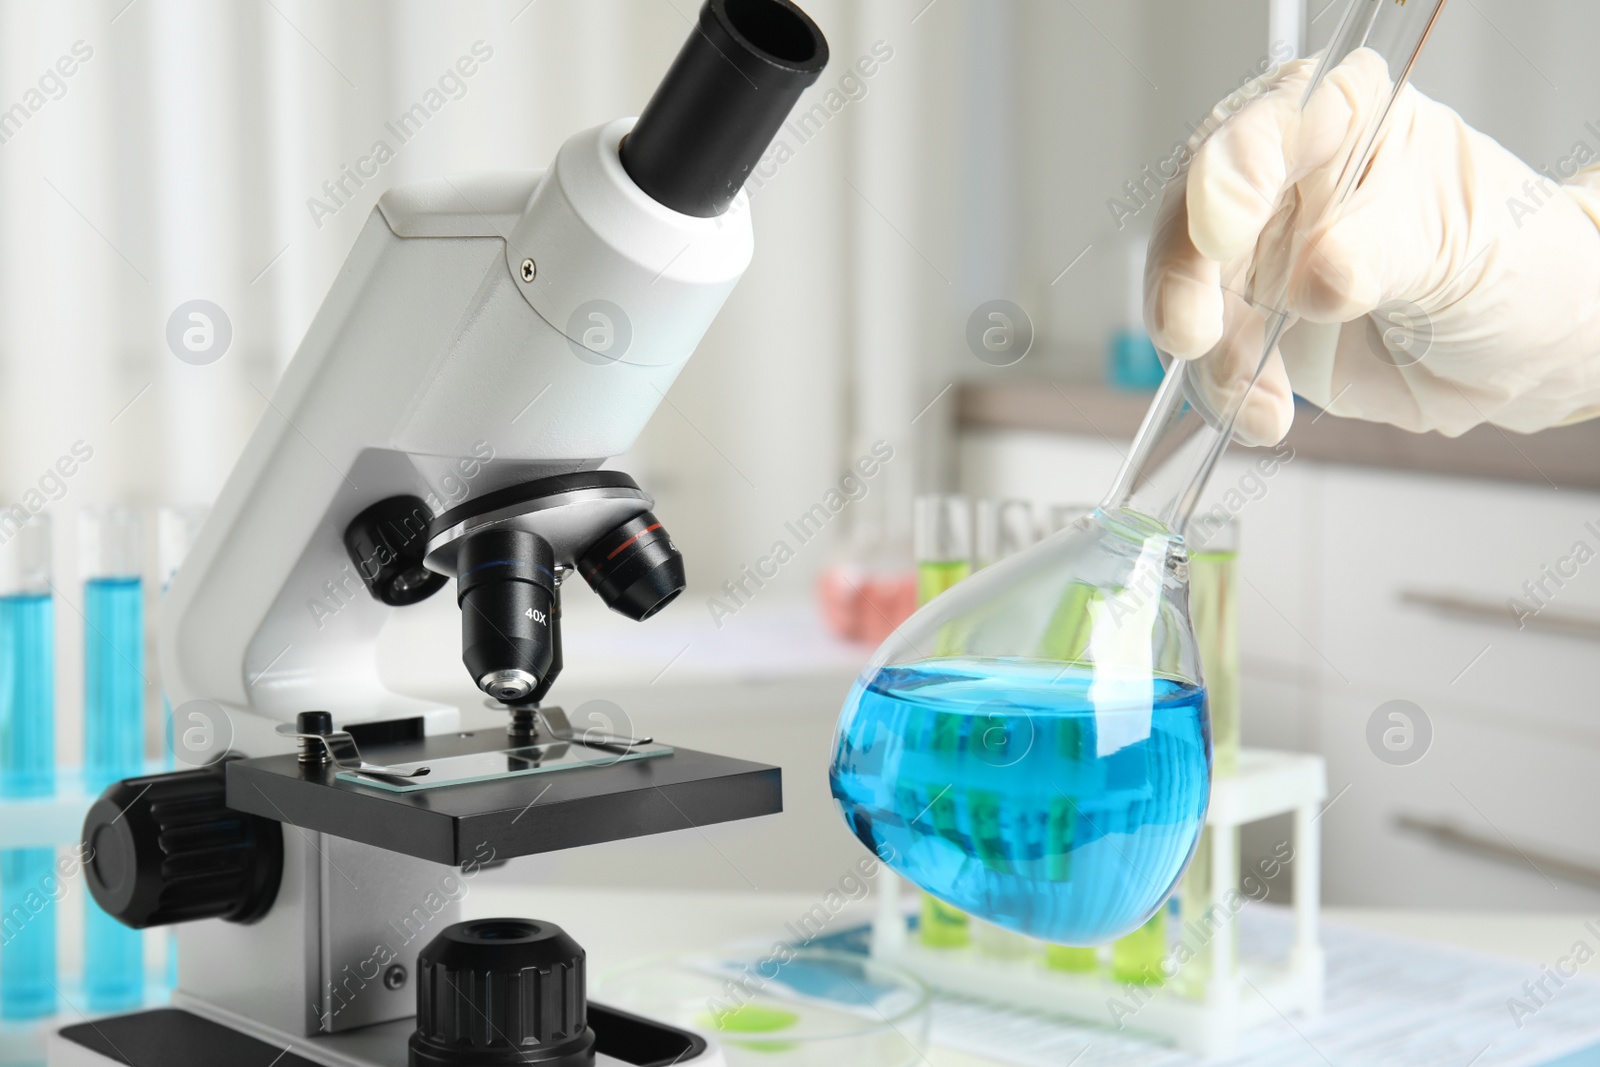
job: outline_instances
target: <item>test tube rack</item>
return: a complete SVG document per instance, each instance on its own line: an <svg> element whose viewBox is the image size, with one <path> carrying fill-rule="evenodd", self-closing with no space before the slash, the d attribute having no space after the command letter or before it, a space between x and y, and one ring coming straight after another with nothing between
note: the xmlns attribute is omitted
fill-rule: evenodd
<svg viewBox="0 0 1600 1067"><path fill-rule="evenodd" d="M1210 908L1223 908L1239 877L1235 829L1282 813L1294 815L1294 858L1289 866L1293 891L1293 941L1284 962L1234 958L1234 939L1217 935L1209 941L1210 974L1204 975L1199 994L1170 982L1158 987L1128 987L1103 973L1077 974L1048 969L1040 959L994 958L971 948L928 948L909 935L898 879L887 879L881 889L872 939L872 956L915 974L939 992L1027 1011L1108 1026L1115 1025L1108 1005L1115 999L1139 1007L1122 1020L1127 1029L1154 1036L1198 1056L1228 1055L1246 1031L1291 1013L1315 1017L1322 1009L1325 959L1319 936L1320 882L1320 811L1327 794L1325 763L1319 756L1247 748L1240 752L1238 776L1214 779L1206 822L1212 841Z"/></svg>
<svg viewBox="0 0 1600 1067"><path fill-rule="evenodd" d="M81 842L85 815L97 796L86 789L77 768L61 767L56 771L56 790L52 795L33 798L7 798L0 801L0 849L37 848L67 849ZM59 978L61 999L57 1015L32 1021L0 1023L0 1067L38 1067L45 1062L47 1036L66 1020L83 1021L82 1001L77 982L64 976ZM67 892L51 906L81 909L83 895L88 892L81 871L68 884ZM165 988L153 977L146 994L146 1003L157 1003L165 994ZM0 968L5 967L4 948L0 943ZM0 926L9 917L0 915Z"/></svg>

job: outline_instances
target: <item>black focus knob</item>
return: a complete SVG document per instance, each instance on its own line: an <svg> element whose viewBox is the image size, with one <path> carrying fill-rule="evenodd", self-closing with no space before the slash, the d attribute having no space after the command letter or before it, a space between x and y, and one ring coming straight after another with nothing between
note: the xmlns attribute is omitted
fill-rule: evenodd
<svg viewBox="0 0 1600 1067"><path fill-rule="evenodd" d="M268 912L278 892L283 863L282 831L278 822L226 808L223 764L214 767L128 779L112 784L90 808L83 829L87 885L100 907L126 925L136 929L209 918L249 923Z"/></svg>
<svg viewBox="0 0 1600 1067"><path fill-rule="evenodd" d="M469 921L448 926L419 953L417 960L417 1028L410 1041L410 1067L497 1067L528 1063L540 1067L587 1067L594 1062L595 1035L587 1024L584 950L557 925L539 921L505 918Z"/></svg>
<svg viewBox="0 0 1600 1067"><path fill-rule="evenodd" d="M422 499L414 496L396 496L375 503L356 516L345 530L343 539L350 558L363 582L376 599L389 606L404 606L424 600L443 587L449 579L424 567L432 511Z"/></svg>

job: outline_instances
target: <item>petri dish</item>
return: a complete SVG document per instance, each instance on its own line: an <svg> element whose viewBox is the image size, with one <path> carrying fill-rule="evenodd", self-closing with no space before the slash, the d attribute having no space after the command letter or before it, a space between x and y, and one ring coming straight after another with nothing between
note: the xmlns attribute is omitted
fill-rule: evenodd
<svg viewBox="0 0 1600 1067"><path fill-rule="evenodd" d="M921 981L908 973L866 957L818 950L787 951L778 955L775 948L765 953L716 952L687 954L643 962L612 972L599 980L593 999L698 1033L719 1045L729 1067L839 1067L843 1064L871 1064L877 1067L904 1067L925 1062L931 993Z"/></svg>

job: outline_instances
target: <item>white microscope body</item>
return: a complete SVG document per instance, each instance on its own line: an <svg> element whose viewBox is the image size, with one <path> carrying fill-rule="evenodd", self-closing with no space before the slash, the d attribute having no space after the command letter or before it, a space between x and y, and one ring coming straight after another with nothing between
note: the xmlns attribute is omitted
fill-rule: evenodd
<svg viewBox="0 0 1600 1067"><path fill-rule="evenodd" d="M399 722L426 741L484 727L499 712L439 705L389 690L377 672L376 643L392 608L369 593L345 539L352 520L380 500L420 497L438 511L556 476L594 470L633 444L750 262L754 245L742 178L828 57L820 31L788 0L708 0L697 29L641 120L623 119L572 136L547 172L446 178L392 189L379 199L162 605L159 635L163 684L179 721L191 701L221 709L213 728L231 734L231 754L254 760L296 750L278 728L313 710L329 712L340 731ZM356 839L370 833L270 809L282 825L281 880L264 913L249 923L209 917L180 926L175 1009L204 1021L158 1054L164 1067L190 1062L171 1049L211 1041L212 1026L284 1050L285 1062L365 1067L437 1062L406 1057L418 1004L417 954L426 940L458 919L457 869ZM81 1033L72 1027L51 1039L52 1066L122 1062ZM424 900L427 936L396 938ZM704 1046L682 1063L721 1063L715 1046ZM228 807L238 807L232 761L227 763ZM593 1063L619 1065L602 1039ZM361 790L317 788L342 803ZM208 1048L192 1062L221 1062L222 1048ZM382 974L372 964L374 946L387 947ZM559 578L573 565L556 547ZM637 150L622 147L638 121ZM491 846L476 861L505 859ZM444 500L444 485L468 487ZM432 530L434 546L454 535Z"/></svg>

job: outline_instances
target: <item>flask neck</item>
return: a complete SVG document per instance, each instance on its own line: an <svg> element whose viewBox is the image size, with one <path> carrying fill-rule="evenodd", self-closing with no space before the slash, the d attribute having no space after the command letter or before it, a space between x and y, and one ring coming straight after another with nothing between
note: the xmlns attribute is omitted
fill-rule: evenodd
<svg viewBox="0 0 1600 1067"><path fill-rule="evenodd" d="M1197 364L1173 359L1116 479L1101 505L1103 509L1130 510L1156 520L1176 535L1183 536L1211 476L1232 437L1241 404L1267 362L1264 354L1250 378L1238 380L1220 396L1215 382L1207 389L1197 378ZM1291 318L1287 313L1268 313L1265 353L1270 353Z"/></svg>
<svg viewBox="0 0 1600 1067"><path fill-rule="evenodd" d="M1184 366L1175 361L1166 373L1117 478L1101 504L1103 510L1129 510L1152 518L1180 537L1212 470L1228 441L1185 401Z"/></svg>

